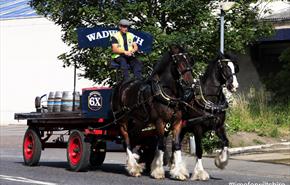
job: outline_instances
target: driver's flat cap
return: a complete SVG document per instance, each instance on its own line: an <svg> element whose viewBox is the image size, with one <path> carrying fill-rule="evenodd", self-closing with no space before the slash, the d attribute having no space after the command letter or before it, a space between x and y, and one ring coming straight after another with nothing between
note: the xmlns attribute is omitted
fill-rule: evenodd
<svg viewBox="0 0 290 185"><path fill-rule="evenodd" d="M129 26L132 25L132 22L128 21L130 20L125 19L121 19L119 23L119 25Z"/></svg>

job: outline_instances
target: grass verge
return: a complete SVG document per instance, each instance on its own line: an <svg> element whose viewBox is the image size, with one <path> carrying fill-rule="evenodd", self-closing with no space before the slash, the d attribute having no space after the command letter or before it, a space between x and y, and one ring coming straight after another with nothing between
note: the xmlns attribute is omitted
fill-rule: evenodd
<svg viewBox="0 0 290 185"><path fill-rule="evenodd" d="M240 131L251 132L257 133L260 136L265 136L277 138L278 137L284 137L290 134L290 101L281 103L276 103L271 99L269 94L262 90L257 91L252 88L249 94L244 95L240 95L236 96L233 106L229 110L227 114L227 129L230 134Z"/></svg>

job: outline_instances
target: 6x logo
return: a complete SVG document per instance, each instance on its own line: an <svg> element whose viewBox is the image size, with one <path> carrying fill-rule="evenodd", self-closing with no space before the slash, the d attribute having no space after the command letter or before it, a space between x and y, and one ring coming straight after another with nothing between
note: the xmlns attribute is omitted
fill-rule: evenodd
<svg viewBox="0 0 290 185"><path fill-rule="evenodd" d="M102 108L102 104L103 102L102 97L100 93L101 92L95 91L94 91L90 93L88 97L88 105L89 109L93 110L94 111L100 110Z"/></svg>

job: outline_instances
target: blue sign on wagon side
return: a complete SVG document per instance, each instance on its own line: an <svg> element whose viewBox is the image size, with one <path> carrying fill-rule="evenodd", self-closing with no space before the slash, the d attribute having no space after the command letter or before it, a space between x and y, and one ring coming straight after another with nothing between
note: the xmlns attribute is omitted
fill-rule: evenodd
<svg viewBox="0 0 290 185"><path fill-rule="evenodd" d="M94 87L92 88L84 88L82 91L81 103L82 105L82 113L85 118L99 118L110 119L112 115L111 106L111 99L112 89L110 88L102 88Z"/></svg>

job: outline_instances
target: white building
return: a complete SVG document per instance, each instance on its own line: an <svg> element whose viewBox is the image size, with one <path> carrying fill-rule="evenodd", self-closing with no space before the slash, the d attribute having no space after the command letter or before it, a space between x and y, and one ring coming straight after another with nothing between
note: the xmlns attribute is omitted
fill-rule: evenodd
<svg viewBox="0 0 290 185"><path fill-rule="evenodd" d="M58 60L57 56L63 53L69 49L61 40L61 29L52 22L36 14L28 5L28 0L7 0L0 2L0 43L1 41L0 50L0 85L0 125L18 123L14 118L14 112L29 112L34 111L34 101L35 97L48 93L49 91L64 90L73 90L73 68L62 68L62 61ZM81 92L81 88L91 86L94 84L88 80L80 79L77 82L77 90Z"/></svg>

